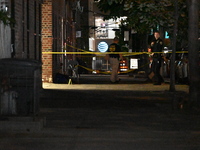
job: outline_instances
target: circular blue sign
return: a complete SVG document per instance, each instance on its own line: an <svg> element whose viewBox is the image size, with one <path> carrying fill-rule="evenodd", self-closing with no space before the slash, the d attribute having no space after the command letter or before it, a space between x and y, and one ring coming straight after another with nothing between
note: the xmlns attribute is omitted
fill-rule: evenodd
<svg viewBox="0 0 200 150"><path fill-rule="evenodd" d="M99 43L98 46L98 50L101 52L106 52L108 49L108 44L105 42L103 41Z"/></svg>

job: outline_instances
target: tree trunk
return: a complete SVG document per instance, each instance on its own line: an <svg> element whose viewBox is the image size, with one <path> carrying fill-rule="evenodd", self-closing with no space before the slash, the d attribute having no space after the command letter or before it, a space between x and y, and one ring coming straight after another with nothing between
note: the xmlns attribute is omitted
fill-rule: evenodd
<svg viewBox="0 0 200 150"><path fill-rule="evenodd" d="M175 63L176 47L177 38L176 34L177 36L178 22L178 16L179 18L178 9L178 1L176 1L178 0L174 1L174 11L175 9L174 16L174 25L173 38L172 45L173 43L172 48L172 56L170 64L170 91L172 92L176 91L175 86Z"/></svg>
<svg viewBox="0 0 200 150"><path fill-rule="evenodd" d="M198 27L199 19L199 7L200 1L198 0L190 0L188 1L189 9L189 28L188 32L189 50L189 72L190 88L189 86L190 101L193 102L200 104L200 98L199 100L200 94L200 75L199 60L199 52L198 35L199 31Z"/></svg>

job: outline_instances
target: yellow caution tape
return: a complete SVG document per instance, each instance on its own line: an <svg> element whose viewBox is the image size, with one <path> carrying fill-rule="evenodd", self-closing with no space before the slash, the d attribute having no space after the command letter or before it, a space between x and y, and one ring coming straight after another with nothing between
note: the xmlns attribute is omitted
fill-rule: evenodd
<svg viewBox="0 0 200 150"><path fill-rule="evenodd" d="M42 52L42 54L62 54L69 55L67 54L80 55L88 55L86 54L95 55L100 55L100 56L108 54L122 54L123 56L138 55L147 54L149 55L153 53L172 53L172 51L168 52L93 52L85 50L75 47L71 45L66 44L66 46L70 47L79 51L80 52L72 52L74 51L68 52L70 51L64 52ZM176 53L188 53L188 51L176 51ZM65 49L66 51L66 48Z"/></svg>
<svg viewBox="0 0 200 150"><path fill-rule="evenodd" d="M95 55L99 56L97 55L101 56L103 55L105 56L107 54L122 54L124 56L138 55L147 54L149 55L153 53L151 52L102 52L104 53L100 52L42 52L42 54L58 54L71 55L69 54L73 55L71 54L76 55L89 55L87 54L91 55ZM175 53L189 53L186 51L178 51ZM165 53L163 52L153 52L156 53ZM170 52L168 53L173 53L171 52Z"/></svg>
<svg viewBox="0 0 200 150"><path fill-rule="evenodd" d="M89 55L87 54L92 55L98 55L100 56L108 54L122 54L123 56L138 55L147 54L149 55L153 53L166 53L164 52L95 52L85 51L81 49L77 49L80 50L82 50L82 52L68 52L70 51L66 52L42 52L42 54L60 54L69 55L69 54L73 55L71 54L76 55ZM188 53L188 51L176 51L176 53ZM171 52L166 52L169 53L173 53Z"/></svg>
<svg viewBox="0 0 200 150"><path fill-rule="evenodd" d="M95 53L93 54L97 53L104 54L106 53L111 54L116 54L114 53L119 54L124 54L128 53L126 54L137 55L144 54L159 53L166 53L164 52L109 52L111 53L107 52L89 52L89 51L78 48L71 45L66 44L66 46L70 47L79 51L85 52L88 53L88 52L91 53ZM188 53L188 51L178 51L175 53ZM166 52L168 53L172 53L172 51L170 52Z"/></svg>

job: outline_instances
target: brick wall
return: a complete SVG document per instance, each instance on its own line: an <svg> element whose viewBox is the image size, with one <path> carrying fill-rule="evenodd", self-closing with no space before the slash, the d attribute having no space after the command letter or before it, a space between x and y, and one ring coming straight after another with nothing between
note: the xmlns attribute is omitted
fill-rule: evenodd
<svg viewBox="0 0 200 150"><path fill-rule="evenodd" d="M44 0L42 6L42 52L52 52L52 18L52 0ZM43 82L49 82L50 78L52 78L52 54L43 54L42 57L43 66L42 67L42 76Z"/></svg>
<svg viewBox="0 0 200 150"><path fill-rule="evenodd" d="M62 52L64 43L65 42L68 44L75 46L76 41L75 34L75 24L76 24L73 19L73 5L76 4L74 0L45 0L43 1L42 10L42 51L45 52ZM67 66L65 60L72 59L76 59L75 58L74 54L72 58L72 55L65 56L62 54L43 54L42 56L43 68L43 82L49 82L49 78L52 81L51 79L55 77L56 73L62 73L64 74L68 71L66 70ZM68 47L67 50L69 51L73 51L74 49Z"/></svg>

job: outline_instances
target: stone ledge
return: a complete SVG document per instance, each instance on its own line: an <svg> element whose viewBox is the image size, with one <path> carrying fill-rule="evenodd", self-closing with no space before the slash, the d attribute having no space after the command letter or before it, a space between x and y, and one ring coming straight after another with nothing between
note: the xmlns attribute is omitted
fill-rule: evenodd
<svg viewBox="0 0 200 150"><path fill-rule="evenodd" d="M0 131L8 132L11 131L9 132L19 131L32 132L36 132L41 130L46 124L46 118L44 117L1 117L0 122Z"/></svg>

